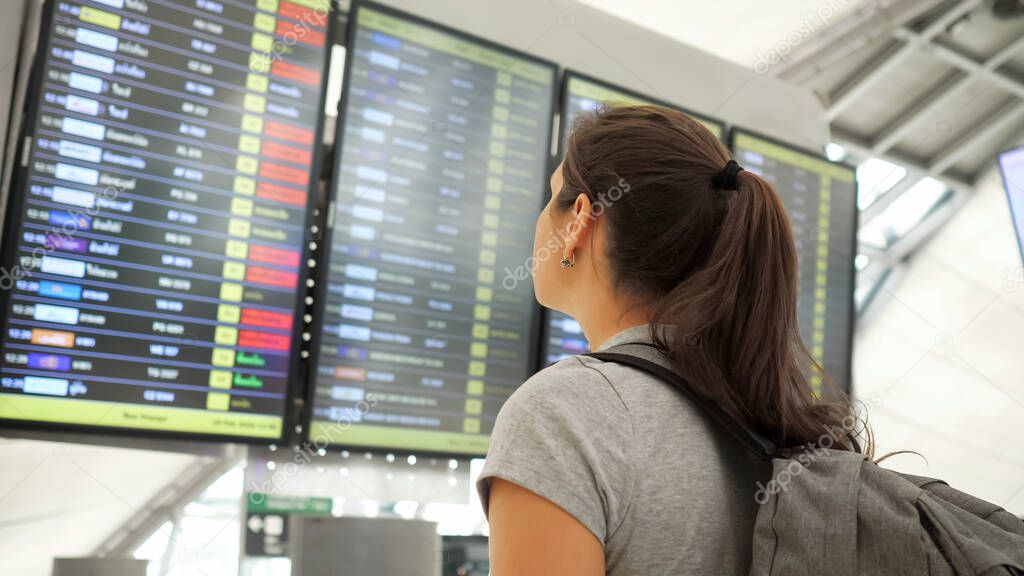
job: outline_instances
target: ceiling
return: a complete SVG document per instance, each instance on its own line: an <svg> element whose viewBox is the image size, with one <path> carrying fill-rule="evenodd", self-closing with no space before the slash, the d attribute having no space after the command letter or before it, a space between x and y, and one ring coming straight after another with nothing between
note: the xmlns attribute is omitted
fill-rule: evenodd
<svg viewBox="0 0 1024 576"><path fill-rule="evenodd" d="M601 10L679 41L702 49L725 59L747 66L754 66L760 58L783 44L799 44L791 40L809 38L840 21L850 14L870 4L869 0L788 0L767 2L763 0L729 0L713 2L698 0L687 0L667 2L663 0L594 0L589 3L590 8Z"/></svg>
<svg viewBox="0 0 1024 576"><path fill-rule="evenodd" d="M862 236L862 252L871 257L876 277L910 256L961 207L984 174L993 168L996 153L1019 141L1024 130L1024 3L1019 0L830 0L770 2L730 1L716 3L639 1L595 0L592 6L713 53L812 90L827 108L834 141L843 145L847 162L858 164L869 158L883 159L907 171L905 177L897 178L891 189L860 191L878 199L862 207L861 230L870 229L873 219L880 225L887 210L925 178L935 178L952 190L947 207L910 234L884 246L873 245Z"/></svg>
<svg viewBox="0 0 1024 576"><path fill-rule="evenodd" d="M1024 129L1024 5L1017 16L995 16L995 5L1013 4L1014 0L789 0L778 2L735 0L711 3L693 1L667 2L659 0L592 0L590 6L761 72L766 59L783 54L784 60L767 68L769 73L814 91L828 108L835 139L877 155L888 157L961 185L974 186L982 172L991 165L994 153Z"/></svg>
<svg viewBox="0 0 1024 576"><path fill-rule="evenodd" d="M997 152L1016 138L1024 128L1024 7L1019 2L1016 16L996 16L996 6L1008 3L994 0L896 0L876 3L876 9L849 20L795 55L789 64L776 71L781 78L814 90L827 106L835 137L877 155L886 156L957 184L973 187L990 166Z"/></svg>

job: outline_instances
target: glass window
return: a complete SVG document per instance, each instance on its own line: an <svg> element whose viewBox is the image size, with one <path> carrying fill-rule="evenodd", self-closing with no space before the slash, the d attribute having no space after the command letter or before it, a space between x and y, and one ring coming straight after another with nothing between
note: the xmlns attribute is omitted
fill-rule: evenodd
<svg viewBox="0 0 1024 576"><path fill-rule="evenodd" d="M135 557L149 560L148 576L199 576L203 574L236 575L238 570L240 518L244 472L241 466L236 466L224 474L205 489L199 497L182 508L176 528L173 520L169 520L133 552ZM162 566L165 559L169 565Z"/></svg>
<svg viewBox="0 0 1024 576"><path fill-rule="evenodd" d="M869 158L857 167L857 178L859 187L858 204L861 209L865 209L906 177L908 171L903 167L878 158Z"/></svg>
<svg viewBox="0 0 1024 576"><path fill-rule="evenodd" d="M927 176L916 183L898 198L880 214L862 227L859 233L860 241L880 249L885 249L907 234L942 202L950 197L950 190L943 182Z"/></svg>

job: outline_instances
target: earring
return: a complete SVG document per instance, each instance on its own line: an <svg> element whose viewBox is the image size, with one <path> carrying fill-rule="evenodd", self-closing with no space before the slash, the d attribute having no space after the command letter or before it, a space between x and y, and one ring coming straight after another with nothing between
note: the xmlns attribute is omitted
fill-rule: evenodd
<svg viewBox="0 0 1024 576"><path fill-rule="evenodd" d="M560 263L563 269L567 269L574 266L575 262L575 258L574 253L570 253L572 260L568 258L564 257L563 258Z"/></svg>

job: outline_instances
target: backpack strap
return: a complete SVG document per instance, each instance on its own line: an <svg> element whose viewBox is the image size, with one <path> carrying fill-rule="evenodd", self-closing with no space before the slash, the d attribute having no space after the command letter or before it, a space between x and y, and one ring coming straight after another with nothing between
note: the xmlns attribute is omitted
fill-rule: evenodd
<svg viewBox="0 0 1024 576"><path fill-rule="evenodd" d="M708 417L727 432L732 435L745 447L760 459L770 460L777 454L777 448L774 442L755 431L747 423L737 420L713 403L695 393L686 380L672 370L655 362L630 354L615 352L592 352L585 355L605 362L616 363L636 368L670 384L695 404Z"/></svg>

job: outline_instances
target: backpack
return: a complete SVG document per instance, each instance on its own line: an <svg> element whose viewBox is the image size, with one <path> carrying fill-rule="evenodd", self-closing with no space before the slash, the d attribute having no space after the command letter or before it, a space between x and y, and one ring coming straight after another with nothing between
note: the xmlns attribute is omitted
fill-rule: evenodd
<svg viewBox="0 0 1024 576"><path fill-rule="evenodd" d="M671 384L698 406L705 416L729 432L758 457L772 461L772 478L765 484L758 483L754 499L760 504L754 528L751 576L794 576L827 574L833 576L891 575L970 576L1024 576L1024 522L999 507L955 490L938 480L901 474L881 468L861 454L813 446L781 455L772 442L697 395L682 377L661 364L627 353L598 351L587 356L636 368ZM627 345L620 345L610 350L625 350Z"/></svg>

